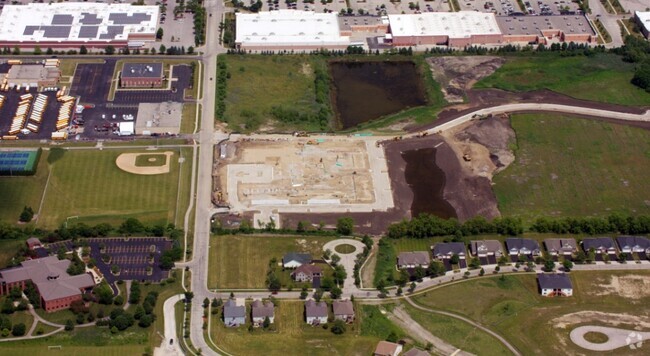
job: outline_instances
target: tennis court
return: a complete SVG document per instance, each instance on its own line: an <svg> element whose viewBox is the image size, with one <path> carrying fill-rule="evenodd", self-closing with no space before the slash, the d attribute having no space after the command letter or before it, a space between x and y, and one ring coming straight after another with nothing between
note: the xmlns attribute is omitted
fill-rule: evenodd
<svg viewBox="0 0 650 356"><path fill-rule="evenodd" d="M37 164L40 150L36 150L4 151L0 151L0 175L31 175L35 173L35 168Z"/></svg>

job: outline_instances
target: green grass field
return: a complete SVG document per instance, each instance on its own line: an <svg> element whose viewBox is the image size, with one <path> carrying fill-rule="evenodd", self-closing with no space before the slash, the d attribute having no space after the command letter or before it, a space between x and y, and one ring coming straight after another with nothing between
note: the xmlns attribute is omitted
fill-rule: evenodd
<svg viewBox="0 0 650 356"><path fill-rule="evenodd" d="M183 105L181 125L180 128L180 133L184 133L188 134L194 132L196 119L196 113L198 104L194 103L184 103ZM200 119L200 113L199 115L199 121ZM200 122L199 127L200 129Z"/></svg>
<svg viewBox="0 0 650 356"><path fill-rule="evenodd" d="M273 332L269 331L256 330L250 333L245 326L234 329L224 327L221 319L212 316L212 338L216 344L227 352L236 355L256 355L260 354L285 355L292 355L298 353L313 355L367 355L371 354L380 338L360 335L358 322L348 326L345 335L335 335L329 330L325 330L321 327L312 327L305 324L304 317L304 302L281 301L275 310L275 326L277 330Z"/></svg>
<svg viewBox="0 0 650 356"><path fill-rule="evenodd" d="M455 284L424 293L413 298L416 303L432 308L451 311L468 317L481 323L505 337L521 351L527 354L576 354L585 352L570 341L568 335L574 327L585 324L614 326L616 315L644 316L648 317L650 313L641 307L650 301L650 294L642 287L644 282L637 279L643 279L647 282L650 277L650 271L637 271L631 272L617 271L575 272L571 273L574 289L574 296L569 298L545 298L538 295L535 274L510 275L503 277L488 277ZM636 278L637 288L631 284L620 288L628 290L625 294L615 290L608 290L601 285L611 284L611 276ZM593 320L586 315L571 317L572 321L563 327L556 319L567 315L586 311L613 313L607 317L597 317ZM426 324L430 318L419 310L413 310L412 317L418 321ZM485 345L482 341L478 344L472 341L464 346L471 352ZM617 349L615 354L644 354L644 350L633 352L626 348ZM439 331L444 332L445 326Z"/></svg>
<svg viewBox="0 0 650 356"><path fill-rule="evenodd" d="M227 81L226 111L222 120L228 123L229 129L237 131L253 131L267 126L273 118L270 113L271 107L280 106L290 108L302 113L315 113L318 107L315 96L314 71L318 67L327 70L325 60L315 56L298 55L294 56L221 56L219 61L225 61L231 77ZM318 122L315 126L308 123L289 126L284 126L279 123L271 123L276 129L299 130L319 130Z"/></svg>
<svg viewBox="0 0 650 356"><path fill-rule="evenodd" d="M102 151L85 150L81 151L60 151L43 158L49 161L52 172L38 226L44 228L55 228L66 221L67 217L73 217L70 222L84 222L92 225L101 222L118 224L128 217L135 217L146 223L165 223L175 222L177 194L179 185L179 175L178 150L171 158L171 170L169 174L147 176L128 173L121 170L115 165L115 158L125 151L107 150ZM185 184L189 185L189 177L191 166L187 160L182 166L183 177L181 187ZM16 203L11 208L16 216L20 213L23 203ZM190 151L184 150L184 155Z"/></svg>
<svg viewBox="0 0 650 356"><path fill-rule="evenodd" d="M402 338L406 336L405 332L396 325L381 312L382 309L386 309L390 310L395 306L391 304L385 304L380 306L374 305L357 305L358 317L360 321L361 327L360 331L363 336L373 336L383 340L387 338L392 332L399 337L397 338Z"/></svg>
<svg viewBox="0 0 650 356"><path fill-rule="evenodd" d="M166 161L166 155L162 154L144 154L136 157L135 165L139 167L154 167L161 166L165 165Z"/></svg>
<svg viewBox="0 0 650 356"><path fill-rule="evenodd" d="M24 240L0 240L0 268L5 268L11 260L16 254L21 246L24 246L25 242Z"/></svg>
<svg viewBox="0 0 650 356"><path fill-rule="evenodd" d="M650 174L650 136L647 131L631 127L549 114L523 114L513 116L511 122L517 136L516 161L493 178L494 188L501 213L505 216L516 216L531 220L539 216L576 216L605 215L618 211L633 214L650 214L650 207L647 202L650 192L647 178Z"/></svg>
<svg viewBox="0 0 650 356"><path fill-rule="evenodd" d="M546 56L519 58L511 59L493 74L477 83L474 88L497 88L510 91L524 91L544 89L548 89L577 98L602 102L626 105L650 105L650 94L630 83L633 76L634 65L622 61L618 55L600 54L592 57L579 56L573 57Z"/></svg>
<svg viewBox="0 0 650 356"><path fill-rule="evenodd" d="M37 213L48 176L48 166L46 160L47 152L43 150L37 169L36 174L32 176L16 177L8 177L4 176L0 177L0 196L3 202L0 206L0 220L12 223L17 222L24 206L30 206Z"/></svg>
<svg viewBox="0 0 650 356"><path fill-rule="evenodd" d="M233 289L256 288L266 288L265 280L270 259L274 257L281 263L284 254L290 252L306 252L311 253L313 258L320 258L323 252L322 246L334 238L328 237L257 235L259 236L243 235L221 235L211 237L210 246L208 288ZM290 283L289 271L281 271L281 267L277 270L282 273L279 276L284 286ZM331 268L324 268L325 273L331 272Z"/></svg>

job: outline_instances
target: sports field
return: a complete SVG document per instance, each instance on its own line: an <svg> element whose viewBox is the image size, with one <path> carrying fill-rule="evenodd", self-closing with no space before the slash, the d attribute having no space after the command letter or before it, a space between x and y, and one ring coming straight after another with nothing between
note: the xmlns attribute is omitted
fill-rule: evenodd
<svg viewBox="0 0 650 356"><path fill-rule="evenodd" d="M280 264L285 253L292 252L311 253L313 259L319 259L323 254L322 246L333 238L329 237L256 235L221 235L211 237L210 246L208 288L233 289L255 288L262 289L266 288L265 282L269 262L274 256ZM289 271L281 271L281 267L277 270L281 272L279 277L284 285L290 282ZM323 272L329 272L328 268Z"/></svg>
<svg viewBox="0 0 650 356"><path fill-rule="evenodd" d="M277 128L291 130L320 130L319 122L297 122L289 124L281 124L272 120L271 109L275 106L305 114L316 114L320 104L316 103L314 70L319 69L327 71L325 60L319 57L302 55L288 56L221 56L220 60L226 63L229 76L227 83L226 110L223 118L219 119L228 123L228 128L235 131L252 131L272 125Z"/></svg>
<svg viewBox="0 0 650 356"><path fill-rule="evenodd" d="M635 214L649 214L650 185L647 178L650 174L650 136L646 130L601 122L549 114L524 114L512 116L511 122L516 133L515 162L493 178L494 188L501 214L505 216L517 216L529 220L542 216L577 216L606 215L616 212Z"/></svg>
<svg viewBox="0 0 650 356"><path fill-rule="evenodd" d="M42 212L37 224L41 228L55 228L67 220L71 222L84 222L90 224L105 222L117 225L128 217L134 217L146 223L174 223L177 212L176 204L179 185L188 184L191 167L188 159L182 164L184 177L179 177L180 172L178 159L172 159L170 173L150 176L132 174L120 170L115 164L115 158L126 151L110 150L80 150L76 151L51 151L48 159L52 173L46 193ZM185 213L181 207L177 213Z"/></svg>
<svg viewBox="0 0 650 356"><path fill-rule="evenodd" d="M468 317L501 334L524 354L578 354L586 352L570 342L569 335L570 331L577 326L586 324L593 325L613 326L618 322L622 328L630 329L650 320L650 312L643 306L650 302L650 292L643 286L650 282L650 271L593 271L575 272L571 273L575 296L567 298L546 298L538 295L535 274L528 274L485 277L439 288L413 298L416 303L431 308L451 311ZM430 323L428 314L412 308L412 317L427 327ZM471 352L479 352L485 344L467 339L466 349ZM617 349L615 354L634 355L647 354L647 345L645 350L632 350L625 348ZM435 335L437 329L431 329ZM443 327L442 332L449 329Z"/></svg>
<svg viewBox="0 0 650 356"><path fill-rule="evenodd" d="M582 56L564 57L549 54L536 57L515 58L507 62L492 75L478 82L474 88L497 88L510 91L524 91L548 89L577 98L602 102L626 105L650 105L650 94L630 83L634 73L634 64L623 62L619 56L607 54L600 54L589 57Z"/></svg>
<svg viewBox="0 0 650 356"><path fill-rule="evenodd" d="M24 206L29 206L33 208L35 212L38 210L42 194L47 180L48 172L48 166L46 160L48 152L44 151L39 161L37 170L35 175L31 176L15 177L0 177L0 197L2 197L2 204L0 204L0 221L14 223L18 221L21 212Z"/></svg>
<svg viewBox="0 0 650 356"><path fill-rule="evenodd" d="M326 330L321 327L312 327L305 324L304 317L304 301L281 301L275 309L275 325L277 331L254 330L251 334L246 327L232 328L226 328L221 320L213 315L211 331L214 342L227 352L236 355L258 355L262 354L281 355L307 354L312 355L370 355L380 339L373 336L360 336L358 322L346 326L346 332L342 335L335 335L330 330Z"/></svg>

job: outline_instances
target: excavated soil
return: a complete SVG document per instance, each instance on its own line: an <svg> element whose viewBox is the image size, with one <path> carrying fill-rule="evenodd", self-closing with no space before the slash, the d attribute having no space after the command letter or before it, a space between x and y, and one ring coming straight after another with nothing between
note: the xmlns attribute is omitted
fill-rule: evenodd
<svg viewBox="0 0 650 356"><path fill-rule="evenodd" d="M472 87L476 82L490 75L505 63L504 57L480 56L449 56L447 57L432 57L427 59L434 78L441 86L442 91L446 101L450 103L463 103L465 98L466 91Z"/></svg>

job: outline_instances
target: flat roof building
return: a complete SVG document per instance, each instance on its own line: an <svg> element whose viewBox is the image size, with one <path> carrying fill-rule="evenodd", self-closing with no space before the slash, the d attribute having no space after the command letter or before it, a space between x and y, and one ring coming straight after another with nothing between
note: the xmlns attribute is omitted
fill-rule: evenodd
<svg viewBox="0 0 650 356"><path fill-rule="evenodd" d="M164 102L160 103L140 103L138 107L138 111L136 119L135 130L135 135L170 134L176 134L180 133L180 127L182 116L183 104L176 102Z"/></svg>
<svg viewBox="0 0 650 356"><path fill-rule="evenodd" d="M640 28L640 29L642 33L646 38L650 39L650 12L646 11L647 12L635 11L635 19Z"/></svg>
<svg viewBox="0 0 650 356"><path fill-rule="evenodd" d="M545 16L497 16L496 20L503 35L504 42L509 43L534 43L547 44L555 42L595 43L597 39L596 33L585 15L547 15Z"/></svg>
<svg viewBox="0 0 650 356"><path fill-rule="evenodd" d="M337 13L317 13L312 11L280 10L279 11L263 12L247 14L241 13L236 13L236 46L241 49L254 51L273 50L293 50L298 51L317 50L322 48L331 49L346 49L350 44L350 36L341 36Z"/></svg>
<svg viewBox="0 0 650 356"><path fill-rule="evenodd" d="M470 11L462 11L458 12L430 12L418 14L388 15L393 46L439 45L446 45L456 47L461 47L469 45L492 44L502 43L501 31L493 13L485 13Z"/></svg>
<svg viewBox="0 0 650 356"><path fill-rule="evenodd" d="M120 74L120 87L126 88L139 87L151 88L156 87L161 87L163 83L163 63L125 63Z"/></svg>
<svg viewBox="0 0 650 356"><path fill-rule="evenodd" d="M62 3L31 3L23 5L5 5L0 16L0 42L1 46L32 48L37 45L41 47L64 48L74 48L83 45L87 47L103 48L107 45L127 46L130 41L155 41L159 12L159 6L134 6L130 4L111 4L78 2Z"/></svg>
<svg viewBox="0 0 650 356"><path fill-rule="evenodd" d="M58 67L47 67L41 64L22 64L18 65L12 65L6 75L1 79L6 79L10 88L16 85L28 86L55 86L59 81L61 73Z"/></svg>

